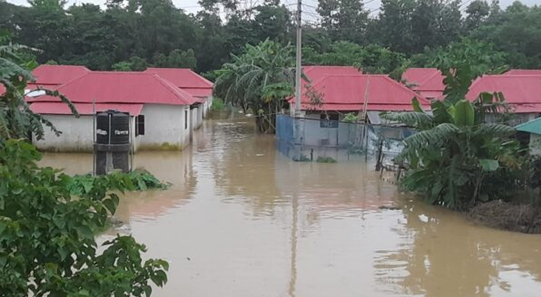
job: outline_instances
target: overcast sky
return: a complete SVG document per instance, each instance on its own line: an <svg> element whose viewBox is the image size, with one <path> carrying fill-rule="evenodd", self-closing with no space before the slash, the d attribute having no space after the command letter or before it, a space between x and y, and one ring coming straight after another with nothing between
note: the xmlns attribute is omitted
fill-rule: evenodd
<svg viewBox="0 0 541 297"><path fill-rule="evenodd" d="M172 0L175 5L189 13L195 13L201 8L198 4L198 0ZM303 0L303 3L307 5L302 9L307 12L305 18L310 18L310 16L316 14L315 10L318 0ZM380 0L367 0L364 2L370 2L365 6L372 11L372 15L375 15L380 5ZM76 3L78 4L83 3L92 3L102 5L107 1L105 0L68 0L69 5ZM289 6L292 10L296 8L295 6L296 0L282 0L282 2ZM521 2L528 5L541 4L541 0L521 0ZM500 0L500 5L505 8L516 0ZM25 5L27 4L27 0L7 0L8 2ZM241 0L240 3L253 3L264 2L259 0ZM463 0L462 1L466 5L472 0Z"/></svg>

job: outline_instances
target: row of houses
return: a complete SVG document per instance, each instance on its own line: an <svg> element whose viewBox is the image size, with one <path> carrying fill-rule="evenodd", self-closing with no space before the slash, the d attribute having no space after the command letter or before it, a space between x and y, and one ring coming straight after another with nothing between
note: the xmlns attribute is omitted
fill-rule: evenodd
<svg viewBox="0 0 541 297"><path fill-rule="evenodd" d="M342 120L347 113L359 113L366 110L369 122L378 125L381 121L378 115L384 111L412 111L412 98L417 98L422 106L429 108L431 99L443 99L444 86L442 73L435 68L409 68L403 75L403 83L397 82L385 75L364 74L353 67L327 66L308 66L303 68L304 73L309 80L304 82L302 87L303 91L301 103L302 116L307 118L320 119ZM517 70L509 71L501 75L485 75L474 81L466 97L467 99L474 100L483 92L502 92L506 100L517 115L516 122L521 123L539 117L541 113L541 70ZM295 108L295 101L292 97L289 101L291 115Z"/></svg>
<svg viewBox="0 0 541 297"><path fill-rule="evenodd" d="M190 143L193 130L199 128L212 103L212 83L189 69L174 69L150 68L143 72L123 72L91 71L82 66L56 65L41 65L33 71L36 81L29 84L27 92L27 99L33 112L40 114L53 123L58 130L62 131L62 136L56 137L51 131L47 131L43 140L32 139L39 150L47 151L78 152L92 151L94 135L94 121L93 114L100 111L115 110L130 113L131 141L134 150L147 149L167 149L180 150ZM39 88L55 90L65 96L74 104L81 117L76 118L66 104L62 103L58 97L48 96Z"/></svg>
<svg viewBox="0 0 541 297"><path fill-rule="evenodd" d="M373 125L386 124L380 117L382 112L393 111L412 111L412 99L416 98L425 110L430 110L430 100L440 100L444 98L444 78L441 72L434 68L410 68L403 75L402 82L398 82L385 75L364 74L353 67L323 66L303 66L303 71L308 80L302 83L301 111L302 123L294 128L283 128L292 126L290 120L281 118L280 126L277 134L279 140L291 140L293 130L299 129L301 143L310 155L329 155L328 148L345 149L351 151L351 146L369 146L369 140L362 144L364 130L358 125L343 123L344 119L352 114L361 119L366 116L366 121ZM484 75L472 83L466 98L473 101L483 92L501 92L515 114L511 121L514 126L538 118L541 114L541 70L511 70L501 75ZM379 134L391 139L401 139L407 136L411 131L397 127L372 126L369 130L369 138ZM289 110L292 117L295 111L295 98L289 98ZM286 145L282 151L289 155L290 146ZM295 154L294 158L303 158ZM345 157L350 158L349 151ZM342 156L338 152L335 156Z"/></svg>

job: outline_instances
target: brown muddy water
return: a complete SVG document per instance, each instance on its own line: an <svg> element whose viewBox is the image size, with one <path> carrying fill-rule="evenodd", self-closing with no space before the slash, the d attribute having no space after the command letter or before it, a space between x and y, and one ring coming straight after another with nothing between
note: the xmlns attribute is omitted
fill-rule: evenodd
<svg viewBox="0 0 541 297"><path fill-rule="evenodd" d="M164 297L221 297L288 296L292 297L371 296L541 296L541 236L519 234L489 229L469 223L461 215L414 201L413 197L398 192L395 186L380 180L372 164L349 163L325 164L292 162L276 152L274 137L256 135L251 119L210 120L195 134L193 147L180 152L141 152L136 155L136 165L148 169L160 178L174 183L170 190L133 193L123 197L116 216L126 224L101 236L101 241L117 234L131 234L148 246L148 256L164 258L170 262L169 283L162 289L156 289L153 296ZM42 163L64 169L70 173L85 173L92 170L91 156L76 154L46 154ZM399 205L401 210L378 209L383 205Z"/></svg>

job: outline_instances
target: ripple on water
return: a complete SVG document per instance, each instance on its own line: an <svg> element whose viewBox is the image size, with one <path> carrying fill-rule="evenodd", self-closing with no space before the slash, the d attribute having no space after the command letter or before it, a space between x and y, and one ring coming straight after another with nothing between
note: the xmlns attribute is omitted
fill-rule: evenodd
<svg viewBox="0 0 541 297"><path fill-rule="evenodd" d="M408 195L398 193L395 186L381 181L371 164L348 163L326 164L292 162L276 153L274 136L256 134L251 120L240 119L207 121L194 135L194 146L181 152L139 152L135 162L174 185L168 190L132 193L123 197L117 215L130 226L128 232L147 245L149 257L161 257L170 261L169 282L165 288L155 290L153 296L170 297L182 295L198 297L219 296L300 296L320 297L335 296L436 296L440 297L473 296L508 296L537 297L541 291L541 237L497 231L471 224L458 214L420 203ZM90 155L46 154L43 163L63 167L70 173L88 172L92 167ZM381 206L391 206L399 209L380 209ZM100 239L110 238L110 233Z"/></svg>

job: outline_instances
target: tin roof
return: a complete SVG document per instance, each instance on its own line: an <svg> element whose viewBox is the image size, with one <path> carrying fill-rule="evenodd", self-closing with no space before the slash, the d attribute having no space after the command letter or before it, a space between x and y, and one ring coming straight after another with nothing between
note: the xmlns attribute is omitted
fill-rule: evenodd
<svg viewBox="0 0 541 297"><path fill-rule="evenodd" d="M93 107L93 104L87 103L74 103L75 107L80 115L90 115L94 114L94 108L96 112L101 111L112 110L116 110L130 113L130 115L135 116L139 115L141 112L144 104L97 104ZM36 113L43 114L69 115L73 114L67 104L60 102L37 102L30 105L31 110Z"/></svg>
<svg viewBox="0 0 541 297"><path fill-rule="evenodd" d="M154 74L141 72L91 72L59 87L58 91L75 103L92 103L94 99L96 103L105 103L142 104L146 103L153 104L190 105L197 102L190 94L176 87L170 82ZM29 102L58 102L59 98L48 96L40 96L29 99Z"/></svg>
<svg viewBox="0 0 541 297"><path fill-rule="evenodd" d="M516 113L524 113L541 112L541 75L485 75L474 82L465 98L472 100L476 99L481 92L501 92L504 96L505 100L514 108Z"/></svg>
<svg viewBox="0 0 541 297"><path fill-rule="evenodd" d="M389 111L412 110L412 98L418 98L423 106L429 106L428 100L401 84L384 75L331 75L322 79L317 83L313 85L313 91L318 94L322 95L323 104L319 105L311 104L311 100L309 94L305 91L303 94L301 104L303 110L328 110L345 111L362 110L366 94L367 86L368 88L368 100L367 102L368 110L379 111ZM294 104L294 97L289 101Z"/></svg>
<svg viewBox="0 0 541 297"><path fill-rule="evenodd" d="M186 68L148 68L143 72L156 74L172 83L176 86L180 88L189 88L196 89L194 88L205 89L213 89L213 83L196 73L190 69Z"/></svg>
<svg viewBox="0 0 541 297"><path fill-rule="evenodd" d="M30 83L30 85L39 85L44 87L48 85L61 85L80 77L90 72L90 70L83 66L69 65L40 65L32 71L32 73L36 80L34 83Z"/></svg>
<svg viewBox="0 0 541 297"><path fill-rule="evenodd" d="M541 75L541 69L512 69L503 74L504 75Z"/></svg>
<svg viewBox="0 0 541 297"><path fill-rule="evenodd" d="M537 134L541 135L541 118L537 118L537 119L532 120L517 126L516 125L516 129L519 131Z"/></svg>

